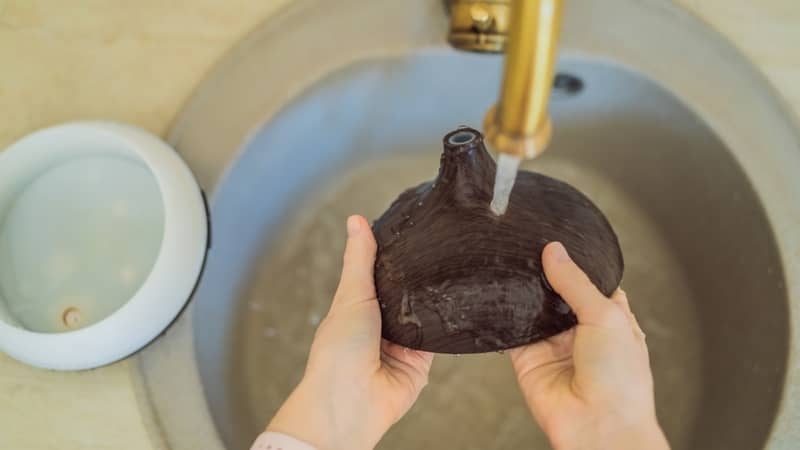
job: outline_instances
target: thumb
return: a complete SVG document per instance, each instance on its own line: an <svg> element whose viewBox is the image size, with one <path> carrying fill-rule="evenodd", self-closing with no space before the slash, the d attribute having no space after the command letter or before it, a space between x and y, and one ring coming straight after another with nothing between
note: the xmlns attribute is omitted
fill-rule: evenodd
<svg viewBox="0 0 800 450"><path fill-rule="evenodd" d="M593 322L600 317L609 304L605 296L600 292L583 271L570 257L565 247L559 242L551 242L545 246L542 255L542 262L547 280L553 288L571 308L578 318L579 323Z"/></svg>
<svg viewBox="0 0 800 450"><path fill-rule="evenodd" d="M347 219L347 229L348 237L343 259L343 266L339 285L333 303L333 307L341 305L351 304L374 299L376 296L374 284L374 269L377 247L371 228L365 218L354 214Z"/></svg>

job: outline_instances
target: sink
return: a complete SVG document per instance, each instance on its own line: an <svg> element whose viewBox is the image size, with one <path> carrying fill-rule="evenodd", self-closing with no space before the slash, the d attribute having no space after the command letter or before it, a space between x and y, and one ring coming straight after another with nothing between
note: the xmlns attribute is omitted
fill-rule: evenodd
<svg viewBox="0 0 800 450"><path fill-rule="evenodd" d="M194 171L210 199L212 239L204 274L187 309L166 333L137 357L144 387L140 396L160 447L172 449L246 449L302 375L306 355L315 327L327 310L338 280L346 216L356 212L375 219L403 189L435 176L444 133L461 125L480 126L483 113L497 98L502 58L457 52L445 45L447 15L439 0L339 0L301 0L264 24L229 54L201 86L175 124L169 139ZM618 234L627 263L623 283L649 342L654 373L658 415L674 449L790 449L799 437L791 422L800 412L797 354L800 236L800 140L795 123L767 82L737 51L697 19L665 0L574 0L567 3L557 86L551 103L555 132L549 152L523 166L567 181L586 193L606 214ZM506 355L436 356L429 385L411 412L387 434L379 449L549 449L520 398Z"/></svg>

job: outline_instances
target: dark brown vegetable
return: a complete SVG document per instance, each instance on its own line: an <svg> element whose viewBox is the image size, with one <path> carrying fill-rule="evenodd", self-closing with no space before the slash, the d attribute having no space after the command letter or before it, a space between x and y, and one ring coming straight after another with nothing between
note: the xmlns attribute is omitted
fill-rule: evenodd
<svg viewBox="0 0 800 450"><path fill-rule="evenodd" d="M574 260L604 294L610 295L620 283L623 270L623 260L617 237L605 217L589 199L568 184L537 173L519 171L506 214L497 217L490 209L496 165L486 150L480 133L474 129L462 128L446 135L437 179L405 191L373 225L379 247L375 275L376 287L382 315L383 335L386 339L411 348L443 353L476 353L506 349L541 340L568 329L576 324L576 318L566 303L547 284L541 265L541 250L550 241L562 241Z"/></svg>

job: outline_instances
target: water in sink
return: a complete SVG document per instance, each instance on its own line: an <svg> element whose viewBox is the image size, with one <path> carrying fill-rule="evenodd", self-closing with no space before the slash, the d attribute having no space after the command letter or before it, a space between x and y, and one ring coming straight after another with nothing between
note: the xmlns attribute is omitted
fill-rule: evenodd
<svg viewBox="0 0 800 450"><path fill-rule="evenodd" d="M236 409L251 411L252 430L261 429L300 379L314 330L327 310L337 284L345 235L344 220L351 213L361 213L376 219L402 190L430 178L438 166L438 153L429 151L367 164L349 171L303 208L285 220L282 232L269 242L240 304L237 335L239 357L232 369L241 383ZM647 335L656 374L656 394L662 423L676 448L685 448L701 386L701 363L697 343L700 338L694 297L679 263L656 228L636 204L607 178L586 168L556 157L524 163L523 168L540 171L571 183L588 194L606 214L619 235L627 263L623 284L630 297L633 309ZM408 415L389 432L378 448L385 449L429 448L494 449L548 448L543 434L535 425L519 393L507 356L493 354L435 357L429 385Z"/></svg>

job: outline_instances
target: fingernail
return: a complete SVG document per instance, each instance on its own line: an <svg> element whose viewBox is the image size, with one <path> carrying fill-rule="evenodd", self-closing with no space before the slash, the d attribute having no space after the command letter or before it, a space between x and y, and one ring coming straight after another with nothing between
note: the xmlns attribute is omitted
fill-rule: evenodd
<svg viewBox="0 0 800 450"><path fill-rule="evenodd" d="M559 242L555 242L552 244L553 248L553 254L557 262L566 262L571 260L564 246Z"/></svg>
<svg viewBox="0 0 800 450"><path fill-rule="evenodd" d="M354 215L347 218L347 232L349 237L353 237L358 235L361 230L361 221L359 216Z"/></svg>

